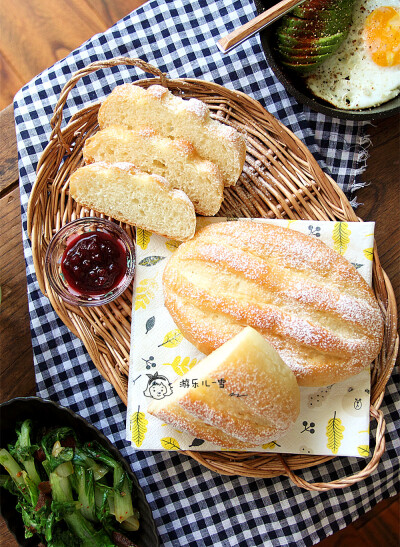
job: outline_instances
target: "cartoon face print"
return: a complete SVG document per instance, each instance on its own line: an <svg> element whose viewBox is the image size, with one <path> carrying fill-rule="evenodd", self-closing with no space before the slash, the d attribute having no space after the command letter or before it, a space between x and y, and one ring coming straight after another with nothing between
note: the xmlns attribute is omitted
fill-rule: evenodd
<svg viewBox="0 0 400 547"><path fill-rule="evenodd" d="M155 380L150 385L148 390L151 398L159 400L160 399L164 398L167 392L167 388L165 384L161 381L157 381Z"/></svg>
<svg viewBox="0 0 400 547"><path fill-rule="evenodd" d="M156 372L154 375L148 374L147 375L149 379L147 386L144 392L144 396L159 400L172 394L172 389L171 384L168 379L164 376L160 375Z"/></svg>
<svg viewBox="0 0 400 547"><path fill-rule="evenodd" d="M361 398L359 398L355 397L354 404L354 406L353 404L355 410L361 410L362 406Z"/></svg>
<svg viewBox="0 0 400 547"><path fill-rule="evenodd" d="M344 395L342 401L342 406L344 411L353 416L359 416L362 410L365 410L365 407L369 405L369 389L364 389L349 387L347 391Z"/></svg>

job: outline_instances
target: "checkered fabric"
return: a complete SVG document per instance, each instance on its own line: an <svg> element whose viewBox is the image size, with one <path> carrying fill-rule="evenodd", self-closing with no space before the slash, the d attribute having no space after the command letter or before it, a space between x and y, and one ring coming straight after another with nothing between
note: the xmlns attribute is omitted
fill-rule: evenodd
<svg viewBox="0 0 400 547"><path fill-rule="evenodd" d="M388 385L383 406L387 422L387 450L376 472L366 480L344 490L315 493L300 490L284 477L263 480L221 476L204 468L188 457L177 453L134 451L125 440L125 408L111 385L101 378L79 339L73 336L58 318L46 298L40 293L35 275L30 244L26 232L26 210L39 156L45 147L50 133L49 121L63 85L70 79L72 73L94 61L119 56L139 57L156 66L173 78L190 77L214 81L229 88L243 91L258 100L306 143L324 170L332 175L345 191L349 192L365 162L363 125L352 122L345 122L312 112L288 95L269 69L257 35L226 56L221 54L214 43L217 39L256 15L253 0L152 0L103 33L95 36L67 57L35 78L17 94L14 105L18 145L24 250L26 260L29 306L38 396L55 400L89 420L107 436L130 462L151 505L163 546L209 546L311 545L342 528L367 511L383 498L394 495L398 489L399 447L399 396L393 380ZM119 67L98 72L82 80L70 95L64 115L66 121L76 111L108 94L113 86L147 76L134 68ZM329 481L356 473L366 465L363 459L338 458L327 464L299 472L308 481Z"/></svg>

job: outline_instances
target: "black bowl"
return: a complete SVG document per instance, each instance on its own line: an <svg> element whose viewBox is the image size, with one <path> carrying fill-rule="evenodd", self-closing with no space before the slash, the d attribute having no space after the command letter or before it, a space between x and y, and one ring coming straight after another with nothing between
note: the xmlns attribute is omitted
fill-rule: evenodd
<svg viewBox="0 0 400 547"><path fill-rule="evenodd" d="M0 415L1 447L6 447L8 443L14 443L16 439L15 427L17 422L30 418L34 422L46 426L68 426L74 429L79 439L87 441L96 440L109 451L112 455L123 467L129 475L133 485L133 502L140 512L140 527L138 531L133 533L138 547L157 547L159 542L152 513L136 477L131 470L127 462L105 436L94 427L69 409L62 407L53 401L41 399L37 397L27 397L25 398L15 398L0 405ZM17 498L5 490L1 488L0 505L0 511L10 530L15 537L19 545L25 547L37 547L39 543L38 535L25 540L24 533L24 527L21 515L15 508Z"/></svg>
<svg viewBox="0 0 400 547"><path fill-rule="evenodd" d="M288 92L296 98L298 102L305 104L311 109L329 116L347 120L364 121L374 121L380 119L386 118L400 112L400 95L393 99L381 105L368 109L357 111L351 111L334 107L327 102L314 96L306 87L301 77L293 73L281 65L275 46L276 42L275 33L276 29L279 24L279 20L261 31L260 36L263 49L270 67L279 81L281 82ZM276 3L274 0L254 0L259 14Z"/></svg>

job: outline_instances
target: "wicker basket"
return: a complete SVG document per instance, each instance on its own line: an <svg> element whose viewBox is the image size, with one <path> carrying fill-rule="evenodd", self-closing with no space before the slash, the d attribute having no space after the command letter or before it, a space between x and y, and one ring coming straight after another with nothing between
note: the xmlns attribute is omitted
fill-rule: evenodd
<svg viewBox="0 0 400 547"><path fill-rule="evenodd" d="M28 209L28 232L32 242L34 264L41 291L47 295L60 318L83 342L92 360L100 372L115 388L123 401L127 403L127 386L130 346L130 332L132 291L128 290L117 300L105 306L89 308L72 307L60 300L50 287L44 275L44 257L51 238L66 223L76 218L100 215L81 207L68 195L68 176L82 164L82 146L86 139L98 130L97 119L99 104L88 106L73 116L65 128L61 129L63 109L69 93L79 79L97 70L122 64L134 66L156 77L137 80L137 84L144 87L157 83L167 87L172 92L181 96L198 98L208 104L214 118L232 126L244 133L247 143L247 159L237 186L226 189L220 215L231 217L259 217L297 219L359 221L346 197L333 180L324 174L306 146L257 102L243 93L231 91L213 83L192 79L169 79L157 69L138 59L117 58L107 61L98 61L75 73L62 91L51 122L53 128L49 143L39 161L36 181L31 194ZM184 452L208 468L221 474L265 478L287 474L296 485L306 489L322 491L351 485L371 474L376 468L385 449L385 423L380 407L385 387L395 362L398 347L396 303L391 285L381 266L375 248L374 255L373 285L385 322L385 335L382 349L373 366L370 415L378 422L374 452L365 469L350 477L326 483L309 483L295 475L293 471L324 463L333 457L234 452ZM122 225L130 235L134 235L132 226Z"/></svg>

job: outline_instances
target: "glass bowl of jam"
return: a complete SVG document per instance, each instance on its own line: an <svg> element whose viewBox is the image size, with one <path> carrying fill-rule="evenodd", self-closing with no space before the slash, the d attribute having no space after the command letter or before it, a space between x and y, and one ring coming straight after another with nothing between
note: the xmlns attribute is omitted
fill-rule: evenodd
<svg viewBox="0 0 400 547"><path fill-rule="evenodd" d="M57 232L50 242L45 259L45 270L47 278L51 286L60 297L70 304L81 306L99 306L110 302L122 294L132 281L134 274L134 246L128 235L120 226L109 220L92 217L88 217L73 221L67 224Z"/></svg>

